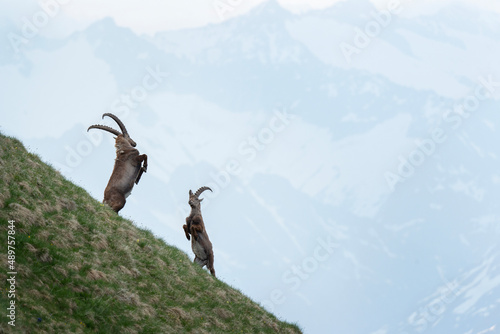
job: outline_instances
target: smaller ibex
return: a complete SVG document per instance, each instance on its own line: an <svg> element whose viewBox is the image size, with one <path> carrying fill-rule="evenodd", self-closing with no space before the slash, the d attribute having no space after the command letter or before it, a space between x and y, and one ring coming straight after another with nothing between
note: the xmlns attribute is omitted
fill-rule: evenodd
<svg viewBox="0 0 500 334"><path fill-rule="evenodd" d="M194 194L190 189L189 194L189 204L191 208L191 213L186 219L186 223L183 227L187 239L191 241L191 245L193 252L195 255L194 262L200 265L202 268L206 265L212 275L215 277L214 262L214 255L212 245L205 228L204 222L202 217L200 204L203 199L199 199L199 197L203 191L208 190L213 191L208 187L201 187ZM190 237L191 234L192 240Z"/></svg>
<svg viewBox="0 0 500 334"><path fill-rule="evenodd" d="M105 190L103 203L108 204L114 211L119 212L124 206L127 198L130 194L134 185L138 183L143 173L147 171L147 154L140 155L138 150L135 149L136 143L130 137L123 123L114 115L110 113L104 113L102 118L107 116L115 120L121 130L121 133L114 129L104 125L93 125L89 127L87 131L91 129L99 129L107 131L115 135L116 158L112 174Z"/></svg>

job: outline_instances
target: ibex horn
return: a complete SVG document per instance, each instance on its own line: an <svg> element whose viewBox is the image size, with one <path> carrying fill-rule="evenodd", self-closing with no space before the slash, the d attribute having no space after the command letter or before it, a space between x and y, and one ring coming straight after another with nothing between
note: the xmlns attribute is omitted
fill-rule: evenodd
<svg viewBox="0 0 500 334"><path fill-rule="evenodd" d="M129 136L125 126L124 125L120 119L116 116L110 113L104 113L102 117L104 119L105 116L107 116L113 119L119 126L121 130L123 135L128 136Z"/></svg>
<svg viewBox="0 0 500 334"><path fill-rule="evenodd" d="M93 125L89 127L87 131L89 131L91 129L99 129L107 131L117 136L121 134L118 131L107 126L101 125Z"/></svg>
<svg viewBox="0 0 500 334"><path fill-rule="evenodd" d="M196 191L195 195L197 199L201 194L202 193L206 190L210 190L212 192L211 188L204 186L200 188Z"/></svg>

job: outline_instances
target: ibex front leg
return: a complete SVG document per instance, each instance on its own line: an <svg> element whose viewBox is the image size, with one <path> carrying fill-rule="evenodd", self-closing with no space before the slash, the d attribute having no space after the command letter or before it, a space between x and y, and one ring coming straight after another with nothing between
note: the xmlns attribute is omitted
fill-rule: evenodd
<svg viewBox="0 0 500 334"><path fill-rule="evenodd" d="M199 240L198 239L198 235L199 233L203 233L204 229L202 224L200 224L201 217L196 216L192 219L191 230L190 232L195 241Z"/></svg>
<svg viewBox="0 0 500 334"><path fill-rule="evenodd" d="M147 165L148 167L147 160L147 156L148 155L144 154L136 157L136 161L140 164L142 164L141 168L137 177L135 181L135 184L138 184L143 173L146 172L147 172Z"/></svg>
<svg viewBox="0 0 500 334"><path fill-rule="evenodd" d="M188 216L186 219L186 224L183 225L183 228L187 239L190 240L190 233L188 225L189 227L191 224L190 218Z"/></svg>

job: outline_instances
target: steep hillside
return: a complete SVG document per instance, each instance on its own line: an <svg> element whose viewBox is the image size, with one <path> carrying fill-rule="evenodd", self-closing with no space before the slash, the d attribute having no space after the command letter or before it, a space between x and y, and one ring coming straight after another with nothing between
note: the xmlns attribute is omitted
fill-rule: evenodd
<svg viewBox="0 0 500 334"><path fill-rule="evenodd" d="M2 284L1 302L2 316L0 332L35 333L214 333L301 333L297 326L281 322L234 288L210 276L207 272L194 265L186 254L154 237L151 232L140 229L88 195L86 191L65 180L57 171L46 165L36 156L27 152L19 141L0 135L0 242L2 247L0 277ZM8 325L7 308L11 300L15 301L15 329ZM10 250L15 252L15 263L8 264L7 245L9 232L16 239ZM15 297L11 298L13 292L6 280L9 271L15 271Z"/></svg>

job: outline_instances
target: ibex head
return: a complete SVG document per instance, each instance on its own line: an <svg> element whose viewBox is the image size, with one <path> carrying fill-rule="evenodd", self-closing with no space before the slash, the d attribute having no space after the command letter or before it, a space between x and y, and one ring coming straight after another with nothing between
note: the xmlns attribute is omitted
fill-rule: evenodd
<svg viewBox="0 0 500 334"><path fill-rule="evenodd" d="M121 130L121 133L114 129L110 127L103 125L93 125L89 127L87 131L91 129L100 129L111 133L116 135L115 142L117 149L123 149L129 147L136 147L135 141L131 139L124 125L120 119L116 116L110 113L104 113L102 117L103 119L106 115L116 121Z"/></svg>
<svg viewBox="0 0 500 334"><path fill-rule="evenodd" d="M203 200L204 199L199 199L199 196L206 190L210 190L212 193L212 190L208 187L205 186L200 188L193 194L193 193L190 189L189 192L189 202L188 202L192 209L198 209L200 208L200 204Z"/></svg>

